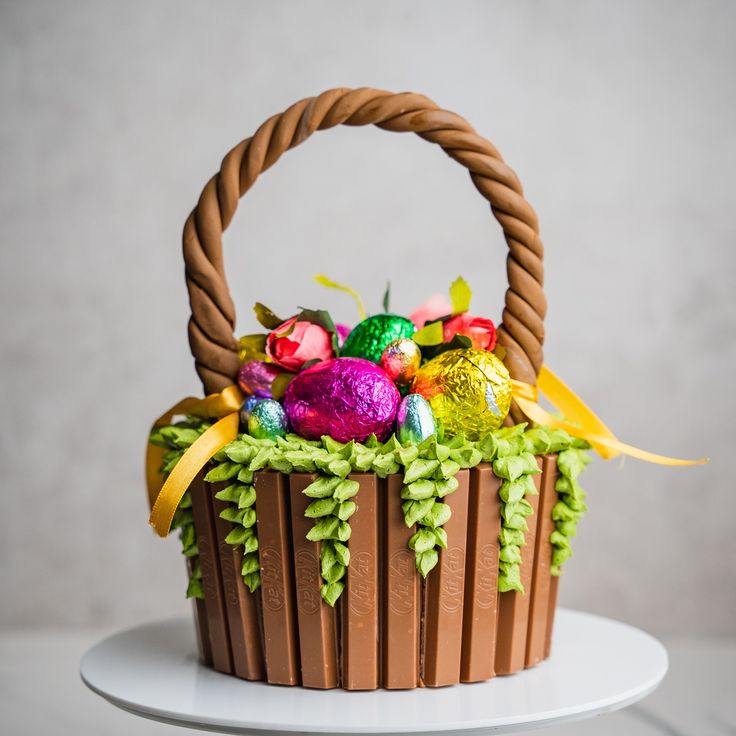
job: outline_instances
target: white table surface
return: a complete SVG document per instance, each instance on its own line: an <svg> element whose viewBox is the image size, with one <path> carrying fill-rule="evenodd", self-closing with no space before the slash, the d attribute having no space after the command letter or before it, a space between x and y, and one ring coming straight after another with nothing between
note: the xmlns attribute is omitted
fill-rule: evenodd
<svg viewBox="0 0 736 736"><path fill-rule="evenodd" d="M222 732L270 735L309 733L396 734L400 733L455 734L506 733L590 717L627 706L653 691L667 672L668 660L664 647L653 637L628 625L589 614L562 609L557 614L553 658L528 671L482 683L445 688L370 692L319 691L251 683L211 671L197 662L192 621L179 618L145 625L110 636L89 650L82 660L81 675L86 684L113 704L139 716L181 726Z"/></svg>

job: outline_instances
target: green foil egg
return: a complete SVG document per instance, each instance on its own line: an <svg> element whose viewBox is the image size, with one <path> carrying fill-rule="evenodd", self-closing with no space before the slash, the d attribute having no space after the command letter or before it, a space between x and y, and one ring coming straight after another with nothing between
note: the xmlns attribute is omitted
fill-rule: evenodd
<svg viewBox="0 0 736 736"><path fill-rule="evenodd" d="M364 358L378 364L382 354L388 344L398 339L411 337L415 331L415 326L409 319L395 314L378 314L367 318L354 327L348 336L341 350L341 356Z"/></svg>
<svg viewBox="0 0 736 736"><path fill-rule="evenodd" d="M286 433L288 424L285 412L281 404L273 399L264 399L257 402L252 408L248 417L248 433L258 439L270 439L275 440L277 436L283 437Z"/></svg>
<svg viewBox="0 0 736 736"><path fill-rule="evenodd" d="M402 399L397 412L396 425L396 435L401 444L411 443L417 445L433 435L437 435L437 426L431 406L424 397L418 394L409 394Z"/></svg>

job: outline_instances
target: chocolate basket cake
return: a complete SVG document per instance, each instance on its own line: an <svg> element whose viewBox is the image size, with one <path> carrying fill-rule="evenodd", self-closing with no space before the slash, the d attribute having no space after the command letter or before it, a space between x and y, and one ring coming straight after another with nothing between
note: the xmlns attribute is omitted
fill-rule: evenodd
<svg viewBox="0 0 736 736"><path fill-rule="evenodd" d="M187 561L201 661L221 672L280 685L359 690L431 687L481 681L536 665L550 654L560 572L586 503L579 479L591 448L607 458L623 452L657 462L686 464L624 446L542 362L545 307L539 225L517 178L492 145L461 118L420 95L365 89L336 89L302 101L272 117L225 156L219 172L208 182L184 228L183 246L191 310L189 341L206 397L184 399L157 420L151 433L147 463L151 524L162 537L177 528ZM468 170L474 186L489 203L508 243L508 286L500 324L470 313L471 290L462 276L453 281L447 297L435 296L408 317L391 312L387 292L382 312L368 316L357 293L320 275L317 280L354 296L360 315L352 329L335 323L324 309L304 309L284 319L259 302L254 307L263 332L235 339L235 311L225 279L221 240L241 197L282 154L317 132L339 125L375 125L388 131L411 132L437 145ZM537 404L538 389L565 417L549 414Z"/></svg>

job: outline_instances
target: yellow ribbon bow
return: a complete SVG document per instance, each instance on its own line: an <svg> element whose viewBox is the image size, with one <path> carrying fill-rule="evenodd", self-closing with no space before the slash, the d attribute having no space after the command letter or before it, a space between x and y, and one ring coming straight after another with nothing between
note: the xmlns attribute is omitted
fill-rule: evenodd
<svg viewBox="0 0 736 736"><path fill-rule="evenodd" d="M194 478L219 450L237 437L239 426L239 411L244 398L238 387L233 385L226 388L218 394L212 394L202 399L190 397L179 402L157 419L152 428L171 423L174 416L187 414L207 418L219 418L184 453L166 480L162 483L161 467L164 449L149 443L146 458L147 485L151 512L149 522L161 537L168 536L175 511ZM586 440L603 458L608 459L624 454L652 463L674 466L704 464L708 459L685 460L659 455L622 443L575 393L547 367L543 365L536 386L512 379L513 396L519 407L533 423L564 429L569 434ZM551 404L565 416L564 420L549 413L538 404L538 393L544 394Z"/></svg>
<svg viewBox="0 0 736 736"><path fill-rule="evenodd" d="M244 398L238 387L233 384L217 394L209 395L202 399L188 397L177 403L155 421L152 428L172 423L173 416L186 414L207 418L218 418L217 422L207 429L185 452L164 482L161 473L164 449L149 443L146 455L146 473L149 502L151 509L149 523L161 537L166 537L169 533L174 514L182 498L196 476L214 454L237 437L239 425L239 411Z"/></svg>
<svg viewBox="0 0 736 736"><path fill-rule="evenodd" d="M681 466L702 464L708 462L707 458L696 460L686 460L668 457L649 452L621 442L608 428L598 416L557 376L547 366L542 366L537 381L537 387L520 381L512 380L512 395L518 406L530 420L537 424L563 429L569 434L585 440L606 460L623 454L653 463L672 466ZM544 395L549 401L566 419L561 419L549 413L538 404L538 392Z"/></svg>

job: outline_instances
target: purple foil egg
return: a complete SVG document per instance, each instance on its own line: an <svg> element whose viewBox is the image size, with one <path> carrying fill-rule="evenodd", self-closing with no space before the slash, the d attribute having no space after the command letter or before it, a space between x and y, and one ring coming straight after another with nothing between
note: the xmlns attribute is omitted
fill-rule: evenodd
<svg viewBox="0 0 736 736"><path fill-rule="evenodd" d="M250 394L258 396L262 398L272 398L272 384L275 379L282 371L276 365L262 361L250 361L245 363L240 367L238 375L238 384L241 390L246 394Z"/></svg>
<svg viewBox="0 0 736 736"><path fill-rule="evenodd" d="M381 368L365 359L344 357L323 361L301 372L289 384L284 399L284 407L292 430L306 439L315 440L326 434L341 442L347 442L353 439L362 442L374 433L380 440L385 440L391 434L400 398L397 388Z"/></svg>

